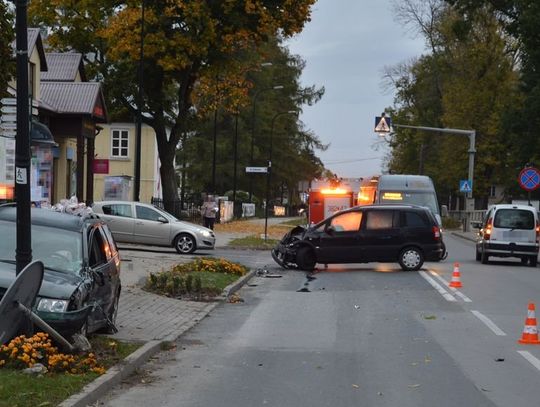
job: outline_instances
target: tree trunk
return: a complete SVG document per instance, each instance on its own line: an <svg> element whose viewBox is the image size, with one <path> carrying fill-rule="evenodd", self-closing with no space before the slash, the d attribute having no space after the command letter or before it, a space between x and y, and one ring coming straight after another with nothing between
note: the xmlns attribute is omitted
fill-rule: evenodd
<svg viewBox="0 0 540 407"><path fill-rule="evenodd" d="M176 145L168 141L167 136L167 131L165 126L158 125L152 126L156 134L156 138L160 162L160 173L163 195L164 209L170 213L176 215L180 215L175 208L178 197L175 166L175 161Z"/></svg>

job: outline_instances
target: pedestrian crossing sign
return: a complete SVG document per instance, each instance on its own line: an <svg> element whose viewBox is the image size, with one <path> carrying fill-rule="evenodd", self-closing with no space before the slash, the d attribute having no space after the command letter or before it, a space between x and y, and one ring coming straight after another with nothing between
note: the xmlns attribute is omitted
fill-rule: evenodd
<svg viewBox="0 0 540 407"><path fill-rule="evenodd" d="M391 120L389 117L383 116L377 116L375 119L375 127L374 131L377 133L389 133L391 130Z"/></svg>
<svg viewBox="0 0 540 407"><path fill-rule="evenodd" d="M467 193L473 192L472 191L472 184L471 180L460 180L459 188L460 192Z"/></svg>

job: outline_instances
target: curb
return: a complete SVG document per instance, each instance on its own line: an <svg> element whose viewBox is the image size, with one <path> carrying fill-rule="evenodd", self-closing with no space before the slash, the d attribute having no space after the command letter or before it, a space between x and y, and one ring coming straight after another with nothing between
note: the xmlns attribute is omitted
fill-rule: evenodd
<svg viewBox="0 0 540 407"><path fill-rule="evenodd" d="M146 343L119 363L111 368L104 374L85 386L79 393L71 396L58 405L58 407L85 407L95 402L106 393L134 372L154 355L160 351L164 345L175 341L181 336L200 322L203 319L198 320L193 320L180 331L160 340L153 340ZM217 301L209 308L203 318L216 308L221 302L225 302L229 296L236 292L254 276L256 271L252 269L249 273L243 276L225 288L221 296L217 297Z"/></svg>

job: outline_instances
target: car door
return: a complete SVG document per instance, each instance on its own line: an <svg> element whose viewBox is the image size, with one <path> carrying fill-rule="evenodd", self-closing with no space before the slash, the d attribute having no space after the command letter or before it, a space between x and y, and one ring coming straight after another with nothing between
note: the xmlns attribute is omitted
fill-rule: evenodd
<svg viewBox="0 0 540 407"><path fill-rule="evenodd" d="M135 220L133 208L133 204L129 203L105 203L107 204L102 204L100 218L104 219L112 233L116 241L121 242L132 243L134 239L133 233L134 231Z"/></svg>
<svg viewBox="0 0 540 407"><path fill-rule="evenodd" d="M394 261L398 256L402 238L399 227L399 211L391 209L378 209L376 210L367 210L365 213L365 218L362 226L360 243L363 249L365 255L366 261Z"/></svg>
<svg viewBox="0 0 540 407"><path fill-rule="evenodd" d="M91 325L103 325L106 318L115 298L119 282L119 268L117 267L113 258L113 251L104 233L98 225L95 225L89 229L88 236L88 262L93 282L92 290L89 297L89 302L96 305L90 315L91 321Z"/></svg>
<svg viewBox="0 0 540 407"><path fill-rule="evenodd" d="M170 233L171 226L169 221L164 216L162 213L150 207L143 205L135 204L135 212L136 218L134 226L134 242L143 244L156 245L167 245L171 244Z"/></svg>
<svg viewBox="0 0 540 407"><path fill-rule="evenodd" d="M320 230L318 246L317 260L321 263L345 263L362 262L362 257L361 250L358 245L359 233L363 212L359 210L342 213L330 218Z"/></svg>
<svg viewBox="0 0 540 407"><path fill-rule="evenodd" d="M422 247L425 245L433 244L434 242L432 225L426 213L424 212L409 210L405 210L401 212L400 222L401 220L401 230L403 234L403 244L412 243L419 243Z"/></svg>

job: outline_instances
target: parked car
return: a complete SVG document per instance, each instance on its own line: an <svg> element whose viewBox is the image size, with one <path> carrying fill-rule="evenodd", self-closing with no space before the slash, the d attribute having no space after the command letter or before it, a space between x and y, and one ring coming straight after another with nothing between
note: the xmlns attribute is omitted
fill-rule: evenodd
<svg viewBox="0 0 540 407"><path fill-rule="evenodd" d="M479 229L478 237L476 243L476 260L487 264L490 256L497 257L516 257L521 259L522 264L528 264L532 267L536 267L538 258L540 235L540 225L537 211L534 207L525 205L501 204L491 206L486 213L481 222L471 222L472 226Z"/></svg>
<svg viewBox="0 0 540 407"><path fill-rule="evenodd" d="M79 332L85 334L100 330L110 333L114 332L121 288L120 273L120 259L112 234L104 222L95 217L71 215L46 209L31 208L31 242L33 259L42 261L44 265L44 278L33 308L36 313L51 326L66 337ZM0 294L0 299L15 279L16 275L15 261L16 239L16 206L0 206Z"/></svg>
<svg viewBox="0 0 540 407"><path fill-rule="evenodd" d="M138 202L120 201L102 201L93 203L92 209L98 216L106 221L113 234L114 238L118 242L160 246L173 246L179 254L188 254L201 249L213 249L215 244L215 236L212 230L195 224L179 220L169 213L152 205Z"/></svg>
<svg viewBox="0 0 540 407"><path fill-rule="evenodd" d="M425 261L438 261L446 257L446 251L441 231L433 214L428 208L411 205L381 205L358 206L339 212L315 225L306 228L299 226L291 230L272 251L273 259L284 268L293 267L308 271L313 270L316 264L385 262L398 262L403 270L419 270Z"/></svg>

